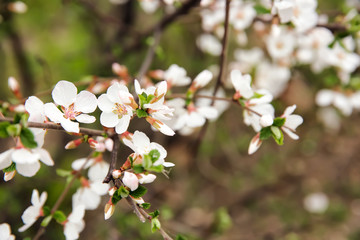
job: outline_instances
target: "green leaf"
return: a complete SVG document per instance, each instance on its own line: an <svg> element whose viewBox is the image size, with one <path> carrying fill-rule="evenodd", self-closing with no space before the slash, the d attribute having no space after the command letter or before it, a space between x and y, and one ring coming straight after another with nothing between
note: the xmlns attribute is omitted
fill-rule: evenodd
<svg viewBox="0 0 360 240"><path fill-rule="evenodd" d="M231 228L232 224L232 219L228 212L228 210L224 207L220 207L222 208L217 209L215 216L215 221L214 223L216 232L221 233Z"/></svg>
<svg viewBox="0 0 360 240"><path fill-rule="evenodd" d="M140 95L138 95L140 103L141 108L143 108L143 105L146 104L147 98L146 92L145 94L144 92Z"/></svg>
<svg viewBox="0 0 360 240"><path fill-rule="evenodd" d="M41 223L42 228L43 227L47 227L50 222L51 221L53 216L52 215L48 215L50 216L45 217Z"/></svg>
<svg viewBox="0 0 360 240"><path fill-rule="evenodd" d="M3 172L11 172L15 170L16 170L16 165L13 161L12 164L8 167L3 169Z"/></svg>
<svg viewBox="0 0 360 240"><path fill-rule="evenodd" d="M187 240L187 238L186 237L179 234L179 235L176 236L175 240Z"/></svg>
<svg viewBox="0 0 360 240"><path fill-rule="evenodd" d="M61 224L67 220L67 217L66 216L62 211L58 210L53 214L53 218L60 224Z"/></svg>
<svg viewBox="0 0 360 240"><path fill-rule="evenodd" d="M140 205L143 209L149 209L151 206L151 204L149 203L144 203Z"/></svg>
<svg viewBox="0 0 360 240"><path fill-rule="evenodd" d="M262 128L260 132L260 140L265 140L271 137L272 135L271 128L269 127L264 127L266 128Z"/></svg>
<svg viewBox="0 0 360 240"><path fill-rule="evenodd" d="M272 126L270 127L274 138L279 139L281 138L281 131L278 127L274 126Z"/></svg>
<svg viewBox="0 0 360 240"><path fill-rule="evenodd" d="M151 157L148 155L144 155L143 161L142 164L145 169L147 169L151 167L152 165Z"/></svg>
<svg viewBox="0 0 360 240"><path fill-rule="evenodd" d="M278 145L283 145L284 136L281 130L279 128L280 136L275 135L275 133L272 134L273 137L275 141Z"/></svg>
<svg viewBox="0 0 360 240"><path fill-rule="evenodd" d="M7 127L11 125L10 124L9 122L0 122L0 138L6 138L10 136L8 132L7 131Z"/></svg>
<svg viewBox="0 0 360 240"><path fill-rule="evenodd" d="M111 199L111 200L114 205L122 199L121 194L118 188L114 193Z"/></svg>
<svg viewBox="0 0 360 240"><path fill-rule="evenodd" d="M21 128L20 138L23 145L28 148L35 148L37 147L37 143L34 138L34 136L31 130L27 128L23 128L22 130Z"/></svg>
<svg viewBox="0 0 360 240"><path fill-rule="evenodd" d="M160 214L159 210L155 210L154 212L149 213L149 215L153 218L155 218L159 216Z"/></svg>
<svg viewBox="0 0 360 240"><path fill-rule="evenodd" d="M273 126L282 127L284 124L286 120L287 119L283 118L277 117L276 119L275 117L273 124L272 124Z"/></svg>
<svg viewBox="0 0 360 240"><path fill-rule="evenodd" d="M161 224L159 220L157 218L153 218L151 221L151 230L153 233L161 228Z"/></svg>
<svg viewBox="0 0 360 240"><path fill-rule="evenodd" d="M256 5L255 4L254 9L257 13L258 14L270 14L271 12L271 10L264 7L265 6L260 5Z"/></svg>
<svg viewBox="0 0 360 240"><path fill-rule="evenodd" d="M139 198L146 194L147 190L146 188L141 185L139 185L137 189L133 191L130 191L130 195L135 198Z"/></svg>
<svg viewBox="0 0 360 240"><path fill-rule="evenodd" d="M15 124L19 124L21 120L21 114L20 113L16 113L14 117L13 123Z"/></svg>
<svg viewBox="0 0 360 240"><path fill-rule="evenodd" d="M122 186L116 191L119 191L120 196L123 198L124 198L128 197L129 193L129 189L128 191L124 186Z"/></svg>
<svg viewBox="0 0 360 240"><path fill-rule="evenodd" d="M49 216L51 214L51 210L49 206L44 206L43 208L43 212L44 216Z"/></svg>
<svg viewBox="0 0 360 240"><path fill-rule="evenodd" d="M152 163L153 163L158 160L160 156L160 152L156 149L154 149L150 151L148 155L152 158L151 159Z"/></svg>
<svg viewBox="0 0 360 240"><path fill-rule="evenodd" d="M144 118L148 116L148 114L145 110L141 109L138 109L137 108L136 113L139 118Z"/></svg>
<svg viewBox="0 0 360 240"><path fill-rule="evenodd" d="M141 173L145 171L145 168L141 165L143 164L136 164L138 165L134 165L132 168L135 174L136 173Z"/></svg>
<svg viewBox="0 0 360 240"><path fill-rule="evenodd" d="M163 165L160 165L156 166L152 166L146 170L150 171L157 172L162 172L164 168L164 166Z"/></svg>
<svg viewBox="0 0 360 240"><path fill-rule="evenodd" d="M19 136L21 132L21 125L19 124L11 124L13 125L9 125L6 129L7 133L11 136L16 137L14 136Z"/></svg>
<svg viewBox="0 0 360 240"><path fill-rule="evenodd" d="M133 163L134 161L132 156L129 156L128 158L130 162L131 167L133 167Z"/></svg>
<svg viewBox="0 0 360 240"><path fill-rule="evenodd" d="M56 169L56 174L61 177L67 177L72 175L71 172L72 171L61 169Z"/></svg>

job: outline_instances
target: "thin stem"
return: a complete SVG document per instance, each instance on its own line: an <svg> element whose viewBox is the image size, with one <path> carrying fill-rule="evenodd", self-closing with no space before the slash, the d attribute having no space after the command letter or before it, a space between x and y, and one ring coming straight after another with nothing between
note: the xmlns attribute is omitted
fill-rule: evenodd
<svg viewBox="0 0 360 240"><path fill-rule="evenodd" d="M65 131L62 127L62 126L57 124L51 123L45 123L31 122L27 122L27 127L34 128L50 129L53 130ZM115 134L110 132L98 130L86 128L80 128L80 132L79 133L87 135L96 136L102 136L105 134L106 134L111 137L112 136ZM6 118L0 118L0 122L2 122L6 121L12 123L14 123L13 119L8 117L4 117Z"/></svg>
<svg viewBox="0 0 360 240"><path fill-rule="evenodd" d="M147 220L146 219L143 215L139 210L139 209L136 204L131 198L132 197L126 197L126 199L129 204L133 210L134 212L142 223L143 223Z"/></svg>
<svg viewBox="0 0 360 240"><path fill-rule="evenodd" d="M57 211L61 204L64 200L70 189L76 180L78 178L81 176L81 172L84 168L88 162L91 157L93 153L94 152L91 152L84 163L83 164L73 177L66 187L65 188L55 203L50 212L51 215L55 213ZM40 227L37 232L33 239L33 240L37 240L45 233L46 229L45 227Z"/></svg>
<svg viewBox="0 0 360 240"><path fill-rule="evenodd" d="M119 137L116 135L112 137L112 138L114 142L114 146L112 151L111 160L108 172L104 180L103 179L103 183L109 183L112 179L112 173L114 170L116 166L117 159L119 147Z"/></svg>

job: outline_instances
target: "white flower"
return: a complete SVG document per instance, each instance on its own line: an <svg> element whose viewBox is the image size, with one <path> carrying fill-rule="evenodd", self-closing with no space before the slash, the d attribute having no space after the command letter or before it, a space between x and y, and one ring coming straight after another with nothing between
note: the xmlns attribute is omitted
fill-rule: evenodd
<svg viewBox="0 0 360 240"><path fill-rule="evenodd" d="M168 88L170 88L173 86L185 86L191 83L191 79L188 77L185 69L175 64L172 64L164 73L164 79L168 84Z"/></svg>
<svg viewBox="0 0 360 240"><path fill-rule="evenodd" d="M37 122L42 123L46 121L46 118L44 110L44 104L40 99L35 96L31 96L26 100L25 104L25 108L28 113L29 113L29 117L28 121Z"/></svg>
<svg viewBox="0 0 360 240"><path fill-rule="evenodd" d="M328 106L332 104L333 105L338 109L346 116L350 116L353 110L353 107L358 108L358 104L356 100L357 98L357 94L354 94L354 97L349 97L344 94L343 93L327 89L322 89L317 93L315 101L316 101L317 105L321 106L322 107Z"/></svg>
<svg viewBox="0 0 360 240"><path fill-rule="evenodd" d="M85 226L85 223L83 219L85 214L85 206L83 205L78 205L74 207L72 212L68 217L66 222L64 225L64 234L66 238L66 240L74 240L79 238L79 233L82 232Z"/></svg>
<svg viewBox="0 0 360 240"><path fill-rule="evenodd" d="M293 32L288 31L284 28L282 28L276 25L273 25L271 30L271 34L267 37L266 42L267 49L272 58L277 59L289 58L290 56L293 52L295 47L296 41L295 37L293 33Z"/></svg>
<svg viewBox="0 0 360 240"><path fill-rule="evenodd" d="M129 187L131 191L133 191L137 189L139 185L139 181L137 177L134 173L131 173L126 171L124 174L122 181L123 182L125 186Z"/></svg>
<svg viewBox="0 0 360 240"><path fill-rule="evenodd" d="M8 9L13 12L15 13L22 14L26 12L27 10L27 6L24 2L20 1L14 1L16 2L12 2L8 4Z"/></svg>
<svg viewBox="0 0 360 240"><path fill-rule="evenodd" d="M78 133L80 131L79 126L79 122L85 123L92 123L97 119L93 116L86 114L95 111L97 104L97 100L95 95L87 91L81 91L78 95L76 86L73 83L63 80L58 82L52 92L52 96L56 104L61 106L62 110L61 112L54 103L46 103L44 106L46 116L52 121L56 123L60 123L65 130L69 132L74 132ZM77 122L73 122L72 120L76 120Z"/></svg>
<svg viewBox="0 0 360 240"><path fill-rule="evenodd" d="M256 16L256 12L254 8L253 8L251 4L241 4L237 7L233 7L233 5L230 9L230 22L236 30L244 30L252 24L253 20Z"/></svg>
<svg viewBox="0 0 360 240"><path fill-rule="evenodd" d="M3 224L0 224L0 239L3 240L15 240L15 236L11 234L11 229L9 225L10 224L5 223L1 223Z"/></svg>
<svg viewBox="0 0 360 240"><path fill-rule="evenodd" d="M243 49L236 49L234 53L234 56L238 63L239 61L239 69L243 72L250 72L253 67L258 65L258 63L262 61L264 54L262 49L257 47L255 47L247 50Z"/></svg>
<svg viewBox="0 0 360 240"><path fill-rule="evenodd" d="M197 38L196 43L200 50L211 55L216 56L220 56L222 49L222 45L219 39L213 35L211 34L202 34Z"/></svg>
<svg viewBox="0 0 360 240"><path fill-rule="evenodd" d="M78 205L82 205L84 206L86 210L92 210L96 209L99 205L101 201L101 196L106 194L107 193L109 189L109 185L107 184L102 183L102 179L97 181L82 179L82 184L83 186L79 188L73 196L72 198L73 204L74 206Z"/></svg>
<svg viewBox="0 0 360 240"><path fill-rule="evenodd" d="M139 183L142 184L150 183L154 181L156 179L156 175L152 174L139 174L141 178L139 179Z"/></svg>
<svg viewBox="0 0 360 240"><path fill-rule="evenodd" d="M295 110L296 109L296 105L292 105L292 106L286 108L284 112L281 116L283 118L285 118L285 122L283 126L281 128L284 132L288 134L288 136L295 140L299 139L298 135L295 134L296 128L303 123L303 119L300 115L292 114Z"/></svg>
<svg viewBox="0 0 360 240"><path fill-rule="evenodd" d="M213 78L213 74L208 70L204 70L198 74L195 78L193 82L192 81L191 89L198 90L196 89L202 88L208 84Z"/></svg>
<svg viewBox="0 0 360 240"><path fill-rule="evenodd" d="M327 209L329 205L329 201L328 196L321 192L315 192L317 193L312 193L306 196L303 203L304 204L304 208L311 213L316 213L320 214L325 212Z"/></svg>
<svg viewBox="0 0 360 240"><path fill-rule="evenodd" d="M236 91L236 98L238 98L243 97L247 99L251 98L254 94L254 93L251 87L251 76L248 74L244 75L243 76L239 70L233 70L231 73L231 81Z"/></svg>
<svg viewBox="0 0 360 240"><path fill-rule="evenodd" d="M47 198L47 192L43 192L39 198L39 194L38 190L34 189L32 195L31 200L32 206L28 207L24 212L21 217L24 224L25 225L20 228L19 227L19 232L22 232L26 230L35 223L38 218L43 215L42 209L44 205Z"/></svg>
<svg viewBox="0 0 360 240"><path fill-rule="evenodd" d="M99 97L98 102L99 107L102 112L100 117L100 121L103 126L110 128L115 127L115 131L119 134L124 133L127 129L129 125L131 119L133 115L133 111L135 107L135 103L133 97L129 92L128 88L124 85L118 83L114 83L113 85L109 87L106 94L103 94Z"/></svg>

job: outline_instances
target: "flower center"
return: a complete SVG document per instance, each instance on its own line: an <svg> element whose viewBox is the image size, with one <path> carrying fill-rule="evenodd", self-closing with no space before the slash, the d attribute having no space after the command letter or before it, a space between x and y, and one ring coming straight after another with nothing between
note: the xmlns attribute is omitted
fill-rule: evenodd
<svg viewBox="0 0 360 240"><path fill-rule="evenodd" d="M123 104L115 103L115 106L113 112L115 114L117 114L119 119L123 117L123 116L127 114L128 111L127 110L125 105Z"/></svg>
<svg viewBox="0 0 360 240"><path fill-rule="evenodd" d="M81 112L78 112L74 110L74 104L70 105L68 108L64 108L62 107L63 112L64 110L64 117L71 120L75 120L75 117L81 114Z"/></svg>

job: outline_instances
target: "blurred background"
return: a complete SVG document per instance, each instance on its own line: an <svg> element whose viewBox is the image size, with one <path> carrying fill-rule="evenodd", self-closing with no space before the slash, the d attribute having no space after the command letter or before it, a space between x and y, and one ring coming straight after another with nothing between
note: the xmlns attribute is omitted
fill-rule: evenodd
<svg viewBox="0 0 360 240"><path fill-rule="evenodd" d="M176 163L168 178L160 174L155 182L146 186L149 190L144 199L152 204L151 210L160 209L162 226L172 236L179 234L189 239L300 240L355 240L360 238L360 165L358 159L360 152L360 130L358 113L342 119L337 128L326 128L317 119L318 110L314 102L316 90L326 86L324 74L312 74L307 66L302 66L292 70L291 80L283 95L273 102L279 116L288 105L297 104L297 113L303 116L305 122L297 129L300 138L297 142L285 136L285 146L278 146L272 140L264 142L259 151L250 157L246 151L255 131L243 124L242 110L234 104L215 122L210 123L203 140L198 149L194 149L198 133L185 137L177 135L171 138L151 131L148 125L141 121L132 123L130 130L136 129L146 132L152 141L162 144L168 152L167 161ZM75 82L91 80L96 76L113 78L111 63L117 62L128 67L131 76L136 76L143 62L152 34L142 35L157 23L165 14L161 8L152 14L145 13L136 1L131 0L122 5L114 5L107 1L76 0L26 1L27 10L24 14L10 13L5 6L11 1L3 0L0 4L1 13L0 34L0 100L14 104L18 103L7 87L8 76L17 77L25 97L42 92L41 99L45 102L52 101L49 90L61 79ZM42 166L37 175L30 180L18 174L11 182L0 182L0 223L8 222L18 239L34 236L39 226L39 222L23 234L16 231L22 225L21 214L30 204L32 188L48 192L49 197L46 205L52 206L64 188L66 180L56 174L56 168L70 169L73 160L87 156L89 150L85 145L75 150L64 151L63 146L74 137L64 133L48 131L45 145L55 161L55 167ZM191 12L171 23L163 32L151 69L166 69L174 63L185 68L192 79L202 70L219 62L219 58L203 53L197 48L195 39L202 31L198 8L193 8ZM162 239L159 233L151 234L150 223L141 223L124 200L119 203L111 219L103 221L103 208L109 197L104 197L102 205L96 210L85 212L86 227L79 239ZM342 8L344 2L337 0L319 0L318 12L329 14ZM64 239L62 226L52 221L42 239ZM67 214L71 212L71 195L59 208ZM118 162L124 161L131 151L122 144ZM0 139L1 153L14 144L8 139ZM234 41L230 32L229 62L233 60ZM100 125L96 123L89 127L100 129ZM72 194L80 184L78 183L72 188ZM110 160L110 155L105 155L106 160ZM228 97L234 92L230 89ZM101 113L97 110L96 117Z"/></svg>

